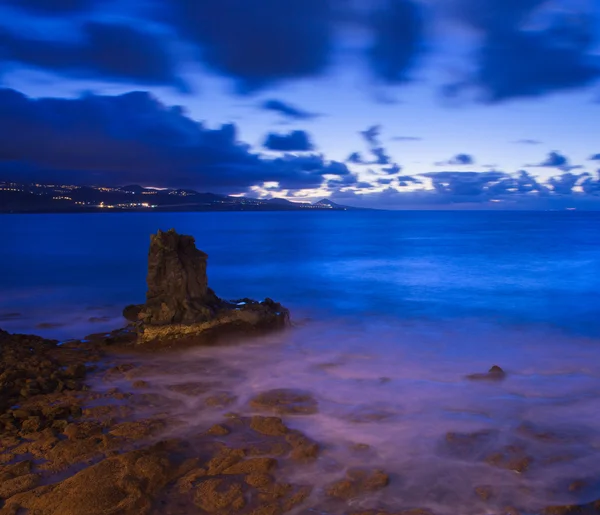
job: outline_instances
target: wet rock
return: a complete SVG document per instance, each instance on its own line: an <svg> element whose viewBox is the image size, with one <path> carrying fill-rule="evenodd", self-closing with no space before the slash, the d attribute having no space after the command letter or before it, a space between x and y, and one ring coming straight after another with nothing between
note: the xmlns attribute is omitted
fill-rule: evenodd
<svg viewBox="0 0 600 515"><path fill-rule="evenodd" d="M30 473L32 468L32 464L31 460L26 460L18 463L13 464L0 467L0 482L15 478L16 477L28 474Z"/></svg>
<svg viewBox="0 0 600 515"><path fill-rule="evenodd" d="M228 392L220 392L207 397L205 401L206 406L213 408L223 408L227 407L236 402L237 398L238 397Z"/></svg>
<svg viewBox="0 0 600 515"><path fill-rule="evenodd" d="M270 417L254 416L251 420L250 427L259 433L271 436L281 436L286 434L290 431L282 422L281 418L275 417Z"/></svg>
<svg viewBox="0 0 600 515"><path fill-rule="evenodd" d="M524 422L518 426L516 430L520 435L537 440L541 442L550 443L558 443L570 441L575 439L564 434L560 434L555 431L542 429L528 422Z"/></svg>
<svg viewBox="0 0 600 515"><path fill-rule="evenodd" d="M0 482L0 498L7 499L17 494L28 491L38 486L40 479L39 475L35 474L26 474Z"/></svg>
<svg viewBox="0 0 600 515"><path fill-rule="evenodd" d="M140 321L140 316L143 310L144 305L127 305L123 310L122 314L125 319L130 322L136 323Z"/></svg>
<svg viewBox="0 0 600 515"><path fill-rule="evenodd" d="M598 500L587 504L577 505L554 506L548 507L541 511L541 515L596 515L600 513L600 500Z"/></svg>
<svg viewBox="0 0 600 515"><path fill-rule="evenodd" d="M475 491L476 495L481 499L485 501L486 501L490 500L493 496L494 495L492 486L487 485L476 486Z"/></svg>
<svg viewBox="0 0 600 515"><path fill-rule="evenodd" d="M221 474L227 469L242 461L245 457L245 450L236 448L224 447L207 463L207 474L211 476Z"/></svg>
<svg viewBox="0 0 600 515"><path fill-rule="evenodd" d="M277 465L277 460L270 458L251 458L239 462L229 467L222 471L222 474L234 475L241 474L264 473L270 473Z"/></svg>
<svg viewBox="0 0 600 515"><path fill-rule="evenodd" d="M467 379L471 380L494 381L500 381L506 378L506 374L503 369L496 365L495 365L490 368L488 372L484 374L480 373L472 374L467 376Z"/></svg>
<svg viewBox="0 0 600 515"><path fill-rule="evenodd" d="M149 512L152 504L152 498L171 480L173 468L167 454L155 447L139 451L133 451L116 457L104 459L99 463L85 469L71 477L55 484L39 487L25 493L14 495L6 502L5 509L15 512L20 509L45 515L101 515L109 513L128 515L141 515Z"/></svg>
<svg viewBox="0 0 600 515"><path fill-rule="evenodd" d="M299 390L282 388L265 391L259 394L250 401L250 405L254 408L271 411L280 414L315 414L318 410L318 404L310 392Z"/></svg>
<svg viewBox="0 0 600 515"><path fill-rule="evenodd" d="M286 441L292 446L292 450L289 456L294 460L302 462L313 460L317 457L320 451L320 447L318 443L312 440L305 435L298 431L291 431L286 437Z"/></svg>
<svg viewBox="0 0 600 515"><path fill-rule="evenodd" d="M201 482L194 494L194 504L203 510L209 513L219 512L226 513L234 513L238 510L241 510L246 504L244 497L244 492L243 483L219 478L212 478Z"/></svg>
<svg viewBox="0 0 600 515"><path fill-rule="evenodd" d="M209 287L206 273L207 255L196 248L194 237L179 234L172 229L166 232L160 231L151 237L148 259L148 266L146 303L142 306L128 306L123 313L125 318L137 324L139 331L139 340L143 342L190 338L227 331L249 331L282 328L288 324L289 314L285 308L269 299L262 302L250 301L235 303L229 303L217 297Z"/></svg>
<svg viewBox="0 0 600 515"><path fill-rule="evenodd" d="M220 424L215 424L205 433L212 436L225 436L229 434L230 434L230 430L225 426Z"/></svg>
<svg viewBox="0 0 600 515"><path fill-rule="evenodd" d="M380 470L351 469L347 471L345 479L336 482L329 485L326 489L326 494L330 497L346 501L364 494L376 491L386 487L389 483L389 476L384 472Z"/></svg>
<svg viewBox="0 0 600 515"><path fill-rule="evenodd" d="M494 453L488 456L485 460L488 464L520 473L527 471L533 462L533 458L527 455L524 449L519 446L507 446L500 452Z"/></svg>
<svg viewBox="0 0 600 515"><path fill-rule="evenodd" d="M166 423L164 420L153 418L144 419L136 421L124 422L117 425L109 432L111 435L136 440L155 435L160 432L166 427Z"/></svg>
<svg viewBox="0 0 600 515"><path fill-rule="evenodd" d="M186 396L195 397L207 392L216 385L214 383L202 382L188 382L186 383L182 383L170 385L166 388L169 390Z"/></svg>
<svg viewBox="0 0 600 515"><path fill-rule="evenodd" d="M137 380L132 383L132 386L137 389L144 389L149 387L149 383L147 381L141 380Z"/></svg>

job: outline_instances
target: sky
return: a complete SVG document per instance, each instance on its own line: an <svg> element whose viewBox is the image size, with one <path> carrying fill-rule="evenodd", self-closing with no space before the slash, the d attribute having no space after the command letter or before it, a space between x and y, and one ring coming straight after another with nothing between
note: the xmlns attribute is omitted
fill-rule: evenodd
<svg viewBox="0 0 600 515"><path fill-rule="evenodd" d="M311 201L326 197L343 204L394 209L600 209L600 2L593 0L241 0L0 0L0 179L91 184L188 188L219 193Z"/></svg>

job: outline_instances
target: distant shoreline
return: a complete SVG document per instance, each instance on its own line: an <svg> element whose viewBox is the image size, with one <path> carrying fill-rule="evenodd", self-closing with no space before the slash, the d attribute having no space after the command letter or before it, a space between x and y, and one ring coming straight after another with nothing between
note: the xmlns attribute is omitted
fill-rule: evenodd
<svg viewBox="0 0 600 515"><path fill-rule="evenodd" d="M383 211L374 209L362 209L358 208L352 209L317 209L295 208L280 208L273 206L259 208L235 209L171 209L163 208L141 209L102 209L98 208L76 209L40 210L17 210L9 211L0 209L0 215L24 215L47 214L94 214L98 213L105 214L142 213L148 214L153 213L215 213L236 212L245 213L268 212L334 212L359 211Z"/></svg>

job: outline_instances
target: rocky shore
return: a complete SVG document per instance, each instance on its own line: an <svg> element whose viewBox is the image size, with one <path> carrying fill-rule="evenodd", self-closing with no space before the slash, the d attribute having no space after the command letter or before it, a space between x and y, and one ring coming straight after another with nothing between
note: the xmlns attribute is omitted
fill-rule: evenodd
<svg viewBox="0 0 600 515"><path fill-rule="evenodd" d="M319 402L310 392L279 388L253 393L242 414L227 411L237 401L234 393L207 379L202 372L222 365L207 358L200 371L173 360L162 362L144 353L131 352L134 347L100 339L63 344L34 336L12 335L2 331L0 335L0 382L2 403L0 407L0 515L69 515L148 514L153 515L232 514L275 515L287 513L311 513L361 515L436 515L431 510L412 506L388 506L377 500L379 491L404 488L405 480L380 468L332 462L327 443L317 442L295 427L297 421L319 412ZM489 430L470 433L447 433L439 452L527 475L536 460L524 447L508 444L490 452L497 435ZM505 515L559 515L600 513L600 501L586 504L542 507L534 512L507 505ZM202 398L201 423L193 427L173 409L174 397L169 392L180 398ZM519 429L521 436L543 442L554 441L560 436L525 425ZM495 492L493 485L472 485L474 499L493 503ZM349 450L359 458L370 452L369 446L357 443ZM319 485L310 480L313 470L326 471L327 481ZM151 383L158 366L169 381L161 385ZM574 480L569 489L573 492L590 487L584 482ZM198 373L196 381L182 381L183 374Z"/></svg>
<svg viewBox="0 0 600 515"><path fill-rule="evenodd" d="M329 450L334 443L316 441L307 434L311 418L320 412L323 403L308 388L301 390L279 387L248 392L248 398L239 400L233 388L242 371L232 365L205 356L188 363L172 351L235 333L247 336L286 327L290 320L287 310L273 301L222 301L210 290L206 276L206 255L196 249L193 239L169 231L152 237L146 304L124 310L132 325L115 333L64 343L27 335L14 335L0 330L0 515L281 515L286 513L302 515L437 515L429 506L403 503L402 493L415 487L410 477L400 477L378 463L370 446L357 441L348 446L349 463L339 461ZM448 432L439 444L439 454L524 476L534 473L540 460L522 440L544 444L562 441L563 435L522 423L517 430L517 438L506 442L497 432L484 430L467 433ZM579 504L526 506L506 504L503 515L600 515L600 501ZM497 493L494 484L471 484L474 503L493 506ZM496 365L488 373L465 376L474 387L503 381L508 374ZM385 421L386 414L373 408L355 416L349 423ZM575 499L580 491L593 491L595 482L575 477L567 489ZM393 491L393 503L381 495Z"/></svg>
<svg viewBox="0 0 600 515"><path fill-rule="evenodd" d="M270 299L259 302L248 298L235 301L226 301L218 297L208 286L207 272L207 255L196 248L194 239L190 236L180 235L173 229L166 232L160 231L152 236L149 250L146 303L142 305L132 305L125 308L123 316L135 326L140 343L168 341L178 339L208 340L223 334L234 332L252 333L284 328L289 324L289 313L287 309Z"/></svg>

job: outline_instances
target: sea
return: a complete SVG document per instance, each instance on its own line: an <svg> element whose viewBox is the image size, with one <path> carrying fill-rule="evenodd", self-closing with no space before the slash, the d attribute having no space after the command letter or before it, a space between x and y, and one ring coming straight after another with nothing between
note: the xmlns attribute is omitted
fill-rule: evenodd
<svg viewBox="0 0 600 515"><path fill-rule="evenodd" d="M149 234L172 228L195 237L198 248L207 253L209 284L222 298L272 298L290 309L293 327L285 332L241 341L223 347L193 348L153 359L191 379L200 375L218 380L221 372L200 366L209 357L227 365L227 378L221 378L239 399L229 411L247 412L250 397L273 387L308 390L320 404L318 414L292 417L289 423L323 444L325 451L316 466L293 472L315 485L317 504L319 488L347 466L381 467L392 475L389 488L353 502L352 508L423 508L439 515L507 514L508 506L517 506L524 513L549 505L587 502L600 498L600 213L569 211L527 212L475 211L320 211L314 212L210 213L144 213L9 215L0 216L0 328L13 332L33 333L63 341L123 327L122 307L144 301ZM196 431L211 421L189 399L173 404L175 413ZM504 381L472 381L466 375L485 372L495 364L507 372ZM485 501L474 491L477 486L489 486L494 493ZM514 470L510 462L527 456L527 470ZM465 449L461 439L474 432L480 434ZM357 442L368 452L354 452Z"/></svg>

